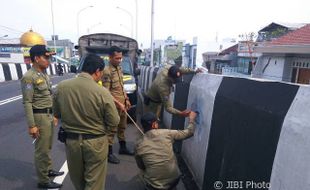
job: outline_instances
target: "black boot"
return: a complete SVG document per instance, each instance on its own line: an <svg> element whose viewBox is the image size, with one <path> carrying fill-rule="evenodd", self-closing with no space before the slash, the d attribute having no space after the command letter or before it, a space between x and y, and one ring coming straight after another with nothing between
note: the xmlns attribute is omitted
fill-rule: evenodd
<svg viewBox="0 0 310 190"><path fill-rule="evenodd" d="M124 141L119 141L120 146L119 153L119 154L130 155L134 155L134 152L128 150L126 146L126 142Z"/></svg>
<svg viewBox="0 0 310 190"><path fill-rule="evenodd" d="M44 183L38 183L37 187L41 189L58 189L62 187L62 184L60 184L50 181L52 182Z"/></svg>
<svg viewBox="0 0 310 190"><path fill-rule="evenodd" d="M49 170L48 173L48 177L54 177L63 175L65 173L63 171L59 172L54 170Z"/></svg>
<svg viewBox="0 0 310 190"><path fill-rule="evenodd" d="M113 153L112 145L109 145L108 161L108 162L114 164L119 164L120 162L120 161Z"/></svg>

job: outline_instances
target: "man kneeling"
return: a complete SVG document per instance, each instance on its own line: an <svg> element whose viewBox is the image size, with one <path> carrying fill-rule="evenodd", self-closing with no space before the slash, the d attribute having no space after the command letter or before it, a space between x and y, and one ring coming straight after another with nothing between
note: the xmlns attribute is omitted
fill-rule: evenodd
<svg viewBox="0 0 310 190"><path fill-rule="evenodd" d="M142 116L141 120L141 124L144 130L144 135L137 143L135 149L135 157L138 167L141 169L142 173L143 180L147 190L171 190L178 184L180 177L180 173L177 162L176 158L173 151L173 144L174 140L180 140L185 139L190 137L194 134L195 126L195 119L197 114L194 112L190 112L189 119L189 124L187 128L182 130L158 129L158 120L156 115L150 112L149 112Z"/></svg>

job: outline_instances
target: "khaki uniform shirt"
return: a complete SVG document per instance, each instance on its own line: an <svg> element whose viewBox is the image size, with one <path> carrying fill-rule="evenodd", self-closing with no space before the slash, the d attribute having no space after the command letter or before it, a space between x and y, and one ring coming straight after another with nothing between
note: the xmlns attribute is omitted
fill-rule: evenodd
<svg viewBox="0 0 310 190"><path fill-rule="evenodd" d="M172 114L179 114L182 112L181 111L174 108L173 107L171 101L169 100L169 96L171 92L172 86L173 88L173 83L172 79L168 77L168 71L171 66L172 65L168 65L163 68L161 72L157 75L150 88L146 94L151 100L152 102L156 102L161 103L163 104L167 112L171 113ZM188 73L193 73L194 71L190 69L181 67L180 69L183 74Z"/></svg>
<svg viewBox="0 0 310 190"><path fill-rule="evenodd" d="M135 150L137 165L142 171L143 178L147 184L151 185L155 188L164 189L168 189L175 180L180 176L180 172L178 167L176 158L174 154L172 145L175 140L181 140L189 137L193 135L195 128L195 124L190 123L186 130L181 130L157 129L150 130L137 142Z"/></svg>
<svg viewBox="0 0 310 190"><path fill-rule="evenodd" d="M116 67L110 64L104 68L102 80L102 84L105 88L109 90L113 97L120 102L125 105L125 101L126 97L124 89L123 76L123 74L121 66L118 66Z"/></svg>
<svg viewBox="0 0 310 190"><path fill-rule="evenodd" d="M33 67L27 71L24 75L21 80L21 85L23 98L23 102L26 115L27 122L29 127L35 126L36 125L34 120L33 113L33 109L38 109L51 108L52 106L52 90L51 83L47 74L38 71Z"/></svg>
<svg viewBox="0 0 310 190"><path fill-rule="evenodd" d="M93 134L97 135L104 134L108 134L110 130L118 125L119 121L119 116L117 111L112 97L110 93L106 89L101 87L93 80L92 76L87 73L81 73L75 78L63 81L58 84L57 89L54 96L54 114L57 118L61 118L62 124L66 132L78 133L83 134Z"/></svg>

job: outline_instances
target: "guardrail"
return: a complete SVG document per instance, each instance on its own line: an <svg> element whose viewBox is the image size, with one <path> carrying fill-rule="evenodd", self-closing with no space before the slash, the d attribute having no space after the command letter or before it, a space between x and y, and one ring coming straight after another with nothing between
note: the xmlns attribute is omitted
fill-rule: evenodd
<svg viewBox="0 0 310 190"><path fill-rule="evenodd" d="M31 68L31 66L30 64L20 63L0 63L0 82L8 81L13 80L17 80L21 79L24 73L26 73L27 70ZM48 75L56 75L57 65L54 63L52 63L46 71ZM69 71L68 65L64 64L64 73L68 73Z"/></svg>

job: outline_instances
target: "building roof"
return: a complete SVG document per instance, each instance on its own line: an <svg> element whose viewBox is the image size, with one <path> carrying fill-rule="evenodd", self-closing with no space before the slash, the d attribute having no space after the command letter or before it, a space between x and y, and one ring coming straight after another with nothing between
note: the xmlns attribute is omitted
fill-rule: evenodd
<svg viewBox="0 0 310 190"><path fill-rule="evenodd" d="M292 23L276 22L278 23L273 22L271 23L260 30L258 32L268 31L278 27L283 27L288 29L289 30L295 30L300 28L306 25L306 23Z"/></svg>
<svg viewBox="0 0 310 190"><path fill-rule="evenodd" d="M238 52L238 43L234 45L226 49L225 49L219 53L219 55L223 55L230 54L232 52Z"/></svg>
<svg viewBox="0 0 310 190"><path fill-rule="evenodd" d="M23 45L27 46L31 46L39 44L42 45L46 45L46 41L44 39L39 33L33 32L33 31L31 28L30 30L22 35L20 39L20 43Z"/></svg>
<svg viewBox="0 0 310 190"><path fill-rule="evenodd" d="M308 24L298 29L290 32L285 35L270 42L268 45L310 45L310 24Z"/></svg>

